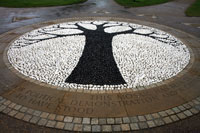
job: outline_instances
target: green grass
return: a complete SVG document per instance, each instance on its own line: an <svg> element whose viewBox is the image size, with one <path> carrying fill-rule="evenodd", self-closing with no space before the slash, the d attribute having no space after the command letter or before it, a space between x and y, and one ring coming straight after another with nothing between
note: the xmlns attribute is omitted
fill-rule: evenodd
<svg viewBox="0 0 200 133"><path fill-rule="evenodd" d="M147 6L159 4L164 3L171 1L172 0L136 0L136 2L135 2L132 0L115 0L117 3L123 6L128 7L138 7Z"/></svg>
<svg viewBox="0 0 200 133"><path fill-rule="evenodd" d="M86 1L88 0L0 0L0 6L5 7L14 7L18 8L27 7L40 7L55 6L69 5L74 4L81 3Z"/></svg>
<svg viewBox="0 0 200 133"><path fill-rule="evenodd" d="M187 16L196 17L200 17L200 0L196 0L186 11L187 12L185 12Z"/></svg>

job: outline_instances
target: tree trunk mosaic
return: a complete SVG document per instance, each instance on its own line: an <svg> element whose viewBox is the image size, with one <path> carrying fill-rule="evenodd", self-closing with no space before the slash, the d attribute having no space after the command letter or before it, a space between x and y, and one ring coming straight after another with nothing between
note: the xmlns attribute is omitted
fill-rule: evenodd
<svg viewBox="0 0 200 133"><path fill-rule="evenodd" d="M78 89L78 88L99 90L110 89L116 89L131 88L139 86L144 86L163 81L174 76L184 69L189 62L190 56L188 49L181 41L166 33L153 28L135 24L131 24L123 22L95 21L81 21L79 22L73 22L51 25L53 26L44 27L26 34L15 41L10 47L8 52L8 56L11 63L16 69L25 75L37 80L53 85Z"/></svg>

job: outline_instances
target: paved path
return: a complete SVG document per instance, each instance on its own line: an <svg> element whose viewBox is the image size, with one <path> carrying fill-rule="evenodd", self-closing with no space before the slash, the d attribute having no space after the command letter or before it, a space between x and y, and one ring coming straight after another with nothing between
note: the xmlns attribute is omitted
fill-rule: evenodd
<svg viewBox="0 0 200 133"><path fill-rule="evenodd" d="M114 1L110 0L88 0L87 2L79 5L67 6L56 7L42 8L28 8L24 9L8 8L0 8L0 14L2 18L0 20L0 34L10 30L27 25L34 24L39 22L48 21L54 19L87 16L106 16L119 17L130 18L149 21L152 22L173 27L194 35L200 38L200 22L200 18L192 17L185 17L184 11L193 0L175 0L175 1L159 5L139 8L127 8L117 5ZM0 113L0 122L1 132L31 132L64 132L64 131L48 128L42 127L24 122ZM200 131L199 122L200 124L200 114L188 118L168 125L150 129L146 130L138 131L141 132L192 132L196 132Z"/></svg>
<svg viewBox="0 0 200 133"><path fill-rule="evenodd" d="M87 2L77 5L68 6L36 8L24 8L20 9L16 8L0 8L0 17L1 15L0 24L0 33L2 33L12 29L26 25L32 24L44 21L55 19L74 17L89 16L109 16L113 17L114 16L121 17L130 18L149 21L162 24L182 30L186 32L200 37L200 17L186 17L184 13L185 9L195 0L175 0L171 2L159 5L145 7L133 8L129 8L123 7L117 4L112 0L88 0Z"/></svg>
<svg viewBox="0 0 200 133"><path fill-rule="evenodd" d="M64 131L56 129L47 128L40 126L36 126L36 125L25 122L0 114L0 121L1 133L13 133L11 132L18 133L57 133L66 133L66 131ZM133 133L198 133L200 129L199 127L200 119L200 114L196 115L198 116L191 117L188 119L180 121L176 123L167 125L165 126L149 129L148 130L136 131Z"/></svg>

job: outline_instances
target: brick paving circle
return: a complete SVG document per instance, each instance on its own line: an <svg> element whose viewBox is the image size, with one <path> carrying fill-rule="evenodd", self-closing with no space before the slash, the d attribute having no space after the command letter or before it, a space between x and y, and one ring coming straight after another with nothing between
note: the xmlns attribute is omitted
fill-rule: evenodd
<svg viewBox="0 0 200 133"><path fill-rule="evenodd" d="M178 121L199 113L200 109L200 91L198 87L200 83L199 61L199 39L196 38L188 34L172 28L152 23L134 20L115 18L102 18L95 17L93 18L79 18L65 19L47 22L24 27L5 33L0 36L1 50L1 62L0 70L3 76L0 79L1 83L1 87L5 89L0 98L0 111L8 115L27 122L48 127L72 131L87 131L102 132L121 131L140 130L164 125ZM138 87L136 92L131 88L116 91L108 90L100 91L79 89L77 90L72 89L60 90L52 89L52 86L47 85L25 77L15 70L8 62L5 50L15 39L27 32L41 27L64 22L77 21L81 20L95 20L118 21L134 23L148 26L162 30L174 36L183 42L189 49L191 58L188 66L176 76L160 83L150 85L146 87Z"/></svg>

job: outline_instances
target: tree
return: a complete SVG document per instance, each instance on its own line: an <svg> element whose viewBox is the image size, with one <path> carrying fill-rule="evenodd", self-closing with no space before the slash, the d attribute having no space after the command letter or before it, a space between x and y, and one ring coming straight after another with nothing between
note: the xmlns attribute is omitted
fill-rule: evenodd
<svg viewBox="0 0 200 133"><path fill-rule="evenodd" d="M122 34L134 34L146 36L157 40L166 43L165 39L158 37L152 36L154 32L147 33L143 33L135 32L137 29L132 27L129 25L125 25L122 23L117 23L113 25L108 23L109 22L104 22L100 24L96 24L95 22L90 22L88 25L95 27L93 30L89 28L82 23L77 22L74 24L72 24L72 27L65 27L60 24L57 25L52 27L51 29L45 28L38 31L39 34L37 36L45 35L49 36L41 39L26 39L28 42L22 47L29 45L42 41L56 38L61 37L71 36L78 35L84 35L86 39L85 46L81 57L77 65L72 72L66 79L65 82L70 83L82 84L105 85L115 85L126 84L126 83L121 74L118 68L113 55L112 48L112 40L114 36ZM53 33L56 31L64 30L67 29L77 29L81 31L82 32L71 34L65 34ZM124 30L113 32L105 32L106 28L114 28L117 27L125 27Z"/></svg>

